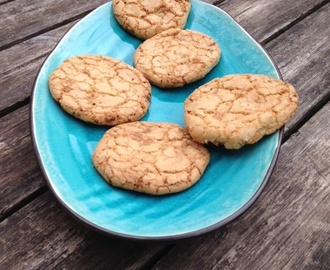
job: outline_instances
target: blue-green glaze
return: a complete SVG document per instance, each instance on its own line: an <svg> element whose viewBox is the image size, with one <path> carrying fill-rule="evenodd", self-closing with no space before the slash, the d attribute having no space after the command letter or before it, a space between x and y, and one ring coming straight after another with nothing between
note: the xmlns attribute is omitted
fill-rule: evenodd
<svg viewBox="0 0 330 270"><path fill-rule="evenodd" d="M45 62L36 80L32 96L31 115L31 126L36 153L48 185L62 204L81 221L108 234L138 239L175 239L203 233L216 228L231 220L252 204L268 179L278 153L279 143L279 132L265 138L252 146L246 146L237 151L226 150L221 147L209 147L211 154L211 161L205 173L198 183L189 189L177 194L156 197L115 188L106 183L92 167L91 157L95 147L107 128L87 124L68 115L57 105L50 95L47 84L48 78L52 71L70 56L81 54L101 54L116 58L132 65L134 51L141 41L125 32L117 23L111 11L111 2L95 10L74 26L64 37ZM161 122L165 121L184 125L183 112L183 102L194 89L216 77L236 73L255 73L271 75L276 78L280 76L272 62L264 51L229 15L217 8L199 1L193 0L186 28L206 33L217 41L221 48L222 54L220 62L204 79L179 89L166 90L153 87L151 105L149 111L143 120Z"/></svg>

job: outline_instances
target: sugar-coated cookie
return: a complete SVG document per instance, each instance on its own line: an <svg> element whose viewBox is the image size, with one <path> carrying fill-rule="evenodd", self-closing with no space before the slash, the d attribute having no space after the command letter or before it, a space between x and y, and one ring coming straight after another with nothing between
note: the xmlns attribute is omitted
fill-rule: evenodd
<svg viewBox="0 0 330 270"><path fill-rule="evenodd" d="M182 28L185 26L190 10L191 5L189 0L112 0L112 6L113 12L118 22L124 29L140 39L145 40L165 30L173 28Z"/></svg>
<svg viewBox="0 0 330 270"><path fill-rule="evenodd" d="M292 85L265 75L259 75L248 74L244 75L231 75L215 79L195 90L186 100L184 104L185 121L188 131L194 140L201 143L207 143L222 144L225 148L232 149L238 149L247 144L252 144L256 142L266 135L273 133L287 123L296 111L298 106L299 99L296 91Z"/></svg>
<svg viewBox="0 0 330 270"><path fill-rule="evenodd" d="M139 121L118 125L108 130L97 145L93 155L93 163L95 168L105 180L114 186L145 193L160 195L170 193L175 193L186 189L190 187L199 180L209 162L210 156L208 150L198 143L192 140L185 128L171 123L156 123Z"/></svg>
<svg viewBox="0 0 330 270"><path fill-rule="evenodd" d="M151 95L151 85L141 72L121 61L109 57L98 55L81 55L72 57L64 61L51 75L49 79L49 88L53 97L60 105L63 109L72 115L84 121L100 125L107 125L111 126L127 122L138 120L143 117L149 108Z"/></svg>
<svg viewBox="0 0 330 270"><path fill-rule="evenodd" d="M170 29L159 34L143 42L137 49L134 55L134 66L143 73L148 80L155 85L164 88L169 88L180 87L184 85L198 80L202 78L216 66L220 58L221 52L219 46L214 39L205 34L192 30Z"/></svg>

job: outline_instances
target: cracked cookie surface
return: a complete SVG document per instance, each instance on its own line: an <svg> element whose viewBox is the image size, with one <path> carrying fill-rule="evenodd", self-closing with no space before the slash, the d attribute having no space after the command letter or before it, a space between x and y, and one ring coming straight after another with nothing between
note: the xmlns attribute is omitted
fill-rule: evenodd
<svg viewBox="0 0 330 270"><path fill-rule="evenodd" d="M296 91L292 85L265 75L260 75L246 74L244 75L231 75L215 79L195 90L186 100L184 104L186 126L192 138L201 143L206 143L210 142L216 145L220 144L229 149L238 149L247 144L252 144L258 141L264 136L275 132L288 122L297 110L299 99Z"/></svg>
<svg viewBox="0 0 330 270"><path fill-rule="evenodd" d="M165 30L173 28L179 28L183 29L186 23L190 11L191 5L189 0L113 0L113 5L112 7L114 15L120 25L126 30L135 36L143 40L147 39Z"/></svg>
<svg viewBox="0 0 330 270"><path fill-rule="evenodd" d="M202 78L214 68L220 59L221 53L220 48L214 39L205 34L192 30L170 29L159 34L143 42L137 49L134 55L134 66L141 71L150 82L155 85L164 88L169 88L180 87L198 80Z"/></svg>
<svg viewBox="0 0 330 270"><path fill-rule="evenodd" d="M94 166L103 178L112 185L122 188L150 194L159 195L178 192L188 188L199 180L209 162L210 156L208 150L198 143L192 140L185 128L171 123L132 122L113 127L107 131L98 144L93 155L93 162Z"/></svg>
<svg viewBox="0 0 330 270"><path fill-rule="evenodd" d="M48 82L50 91L54 99L59 103L62 108L70 114L84 121L99 125L106 125L111 126L127 122L138 120L143 117L149 108L151 95L151 85L141 72L121 61L109 57L98 55L81 55L72 57L64 61L51 75Z"/></svg>

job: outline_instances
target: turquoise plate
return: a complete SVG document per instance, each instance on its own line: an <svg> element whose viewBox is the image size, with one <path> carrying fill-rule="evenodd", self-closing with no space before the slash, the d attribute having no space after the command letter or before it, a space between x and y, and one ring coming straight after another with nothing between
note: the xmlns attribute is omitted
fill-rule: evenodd
<svg viewBox="0 0 330 270"><path fill-rule="evenodd" d="M92 167L91 157L95 147L107 128L88 124L74 118L62 110L52 98L48 89L47 82L51 72L70 56L81 54L101 54L122 60L131 65L134 52L141 41L125 32L117 23L111 11L111 2L99 7L75 25L62 39L43 64L37 77L32 95L31 110L31 126L33 142L37 157L47 183L50 188L62 205L79 220L97 230L110 235L136 239L159 240L171 240L193 236L208 232L224 225L245 211L256 199L261 192L270 176L279 152L282 131L266 137L254 145L235 151L228 151L221 147L209 147L211 154L211 161L203 177L192 188L177 194L162 196L151 196L115 188L106 183ZM180 89L172 90L164 90L152 87L151 107L143 120L158 122L171 122L184 125L183 102L194 89L216 77L237 73L267 74L279 79L280 75L271 59L259 44L225 12L211 5L199 1L193 0L186 28L206 33L217 41L223 51L220 62L204 79Z"/></svg>

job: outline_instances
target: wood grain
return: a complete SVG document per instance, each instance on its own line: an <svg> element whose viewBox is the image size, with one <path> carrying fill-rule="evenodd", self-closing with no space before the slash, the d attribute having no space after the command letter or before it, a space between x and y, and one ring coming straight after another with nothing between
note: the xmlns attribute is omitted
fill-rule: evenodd
<svg viewBox="0 0 330 270"><path fill-rule="evenodd" d="M13 0L0 0L0 5L5 4L11 1L15 1Z"/></svg>
<svg viewBox="0 0 330 270"><path fill-rule="evenodd" d="M264 191L256 203L240 218L226 227L208 235L180 242L152 269L242 269L318 269L328 269L330 261L330 214L329 210L330 198L330 187L329 183L330 175L330 151L329 130L323 128L328 122L330 115L330 102L325 107L303 126L296 135L283 145L280 157L274 173Z"/></svg>
<svg viewBox="0 0 330 270"><path fill-rule="evenodd" d="M43 1L33 0L26 1L22 0L18 0L9 2L1 6L0 13L0 26L1 24L0 33L1 38L0 41L0 48L5 48L18 41L22 41L34 36L38 35L42 32L53 29L71 20L82 16L99 6L107 2L106 0L82 1L78 0L71 1L67 0L60 0L56 1L46 0ZM65 12L63 12L63 7L65 7Z"/></svg>
<svg viewBox="0 0 330 270"><path fill-rule="evenodd" d="M54 48L61 38L78 20L77 20L57 28L27 40L19 43L5 50L0 51L0 55L2 60L2 64L0 68L0 77L25 67L30 63L35 61L48 55L50 51Z"/></svg>
<svg viewBox="0 0 330 270"><path fill-rule="evenodd" d="M1 235L0 242L0 263L1 269L93 269L139 269L155 256L160 253L171 244L133 242L110 238L84 228L66 214L61 207L59 207L52 196L47 192L0 224Z"/></svg>
<svg viewBox="0 0 330 270"><path fill-rule="evenodd" d="M29 110L28 106L26 106L5 117L1 118L0 125L1 134L0 135L0 167L1 175L0 188L1 192L0 201L0 220L26 199L45 185L35 158L29 132Z"/></svg>
<svg viewBox="0 0 330 270"><path fill-rule="evenodd" d="M293 84L297 90L300 97L300 103L298 112L286 127L288 130L300 125L305 121L304 116L308 115L311 110L313 114L318 103L325 103L330 100L330 49L328 37L330 36L330 5L328 4L315 12L301 22L297 24L277 38L265 46L273 57L281 72L285 80ZM316 30L315 24L318 26Z"/></svg>
<svg viewBox="0 0 330 270"><path fill-rule="evenodd" d="M54 30L30 39L16 45L6 50L0 51L0 57L3 61L0 70L0 83L2 87L0 90L0 113L20 102L24 101L30 96L36 76L42 64L48 55L54 48L60 39L76 22L75 21L64 26L58 28Z"/></svg>
<svg viewBox="0 0 330 270"><path fill-rule="evenodd" d="M329 1L321 0L289 1L277 0L270 1L262 0L230 1L226 0L218 6L226 11L236 19L254 38L263 43L289 28L291 25L295 24L320 6L324 5ZM252 20L253 25L250 24Z"/></svg>

